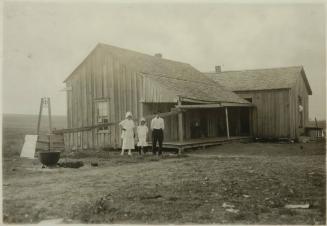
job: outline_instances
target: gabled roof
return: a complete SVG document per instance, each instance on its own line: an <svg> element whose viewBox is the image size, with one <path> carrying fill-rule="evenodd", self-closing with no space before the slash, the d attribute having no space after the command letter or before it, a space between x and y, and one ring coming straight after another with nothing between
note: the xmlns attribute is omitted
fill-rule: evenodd
<svg viewBox="0 0 327 226"><path fill-rule="evenodd" d="M218 83L213 81L207 81L207 79L195 80L182 78L186 76L183 76L162 74L146 73L140 73L150 79L157 81L161 85L172 92L173 94L182 98L183 99L191 101L193 100L208 102L239 103L246 104L248 102L234 93L226 89ZM205 77L204 75L201 76Z"/></svg>
<svg viewBox="0 0 327 226"><path fill-rule="evenodd" d="M98 44L89 56L96 51L102 51L102 55L110 55L118 59L121 63L126 65L130 69L145 75L147 75L156 80L162 85L178 95L192 99L213 102L222 102L245 103L249 103L242 98L241 98L236 94L226 89L219 84L213 81L197 70L189 64L170 60L125 49L105 44ZM69 76L65 81L69 80Z"/></svg>
<svg viewBox="0 0 327 226"><path fill-rule="evenodd" d="M208 77L219 83L224 86L234 91L245 91L264 90L279 89L290 88L294 87L298 79L302 77L303 79L309 94L311 95L312 91L309 84L302 66L295 66L293 67L276 68L264 69L246 70L240 71L225 71L218 73L205 73Z"/></svg>

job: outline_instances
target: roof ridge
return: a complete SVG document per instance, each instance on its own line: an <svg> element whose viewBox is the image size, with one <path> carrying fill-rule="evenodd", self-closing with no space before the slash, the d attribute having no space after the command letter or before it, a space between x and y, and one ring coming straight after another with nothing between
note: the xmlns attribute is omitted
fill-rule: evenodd
<svg viewBox="0 0 327 226"><path fill-rule="evenodd" d="M299 65L295 66L290 66L280 67L264 68L251 69L237 70L231 70L223 71L216 73L218 72L204 72L202 73L211 74L219 74L231 72L241 72L252 71L269 70L281 69L298 68L303 68L303 65Z"/></svg>
<svg viewBox="0 0 327 226"><path fill-rule="evenodd" d="M174 60L169 59L165 58L160 58L153 55L147 54L148 53L143 53L138 51L125 48L119 47L112 45L104 43L99 42L98 45L99 46L103 46L107 47L114 48L125 51L132 52L138 54L145 55L143 56L151 57L155 59L158 59L168 61L175 63L178 63L187 65L191 66L190 64L185 62Z"/></svg>

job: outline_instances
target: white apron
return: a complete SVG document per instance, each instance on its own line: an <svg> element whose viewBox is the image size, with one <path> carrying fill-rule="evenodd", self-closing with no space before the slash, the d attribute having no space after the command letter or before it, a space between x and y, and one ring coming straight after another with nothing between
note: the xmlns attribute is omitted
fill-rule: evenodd
<svg viewBox="0 0 327 226"><path fill-rule="evenodd" d="M133 130L135 126L134 122L135 121L126 119L121 122L120 121L120 125L126 130L123 130L122 135L123 136L121 136L123 140L122 149L125 150L133 149L135 148L134 141L134 130Z"/></svg>

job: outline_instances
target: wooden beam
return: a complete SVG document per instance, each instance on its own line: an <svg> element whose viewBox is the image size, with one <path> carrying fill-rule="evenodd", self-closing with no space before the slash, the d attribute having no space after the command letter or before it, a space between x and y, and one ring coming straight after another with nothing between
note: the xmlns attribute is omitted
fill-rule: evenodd
<svg viewBox="0 0 327 226"><path fill-rule="evenodd" d="M51 108L50 99L48 96L47 100L48 104L47 102L48 108L48 112L49 128L49 151L51 151L52 145L51 132L52 134L52 123L51 112Z"/></svg>
<svg viewBox="0 0 327 226"><path fill-rule="evenodd" d="M250 109L249 110L249 130L250 136L253 136L253 114L254 108Z"/></svg>
<svg viewBox="0 0 327 226"><path fill-rule="evenodd" d="M289 124L288 122L289 126L288 124L289 128L289 138L292 139L292 121L293 123L292 111L294 107L294 106L291 100L291 95L292 89L289 89L288 94L288 102L289 100L288 110L289 116L288 114L289 120ZM296 133L295 136L296 138Z"/></svg>
<svg viewBox="0 0 327 226"><path fill-rule="evenodd" d="M183 142L184 138L183 119L183 113L181 112L179 112L178 117L178 132L179 142ZM181 102L180 99L178 102L178 106L181 106Z"/></svg>
<svg viewBox="0 0 327 226"><path fill-rule="evenodd" d="M189 105L182 105L178 104L176 107L176 108L187 109L193 109L208 108L215 108L224 107L220 104L205 104Z"/></svg>
<svg viewBox="0 0 327 226"><path fill-rule="evenodd" d="M226 122L226 127L227 135L227 139L230 139L229 129L228 114L228 110L226 106L225 108Z"/></svg>
<svg viewBox="0 0 327 226"><path fill-rule="evenodd" d="M52 124L51 109L50 99L48 96L47 100L48 104L48 113L49 127L49 132L51 135L52 129Z"/></svg>
<svg viewBox="0 0 327 226"><path fill-rule="evenodd" d="M110 122L108 123L104 123L98 124L91 126L79 127L75 128L65 129L55 130L51 132L55 134L70 133L77 132L86 131L102 127L113 126L115 126L119 124L119 122ZM178 114L182 111L180 110L175 110L173 111L161 113L157 114L161 117L167 117ZM144 116L145 119L150 119L155 117L157 115L155 114L151 115Z"/></svg>
<svg viewBox="0 0 327 226"><path fill-rule="evenodd" d="M255 107L255 105L251 103L222 103L222 106L227 107Z"/></svg>
<svg viewBox="0 0 327 226"><path fill-rule="evenodd" d="M40 129L41 118L43 106L43 98L41 98L40 106L39 113L38 121L37 128L37 135L39 135Z"/></svg>
<svg viewBox="0 0 327 226"><path fill-rule="evenodd" d="M173 108L173 110L169 112L159 113L158 115L161 117L167 117L175 115L179 113L180 112L182 111L179 109L174 110ZM157 114L154 114L150 115L144 116L145 119L150 119L155 117L156 115Z"/></svg>
<svg viewBox="0 0 327 226"><path fill-rule="evenodd" d="M197 109L214 108L229 107L253 107L256 105L250 104L246 104L228 103L224 103L220 104L205 104L187 105L177 105L176 108L187 109Z"/></svg>

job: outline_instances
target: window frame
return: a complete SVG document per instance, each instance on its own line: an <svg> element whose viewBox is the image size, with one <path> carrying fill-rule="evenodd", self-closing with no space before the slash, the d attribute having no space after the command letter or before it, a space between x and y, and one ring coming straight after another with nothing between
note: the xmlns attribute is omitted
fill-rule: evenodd
<svg viewBox="0 0 327 226"><path fill-rule="evenodd" d="M94 99L95 117L95 125L98 125L105 122L102 121L100 124L99 119L99 103L101 103L105 102L107 105L107 116L102 118L102 120L106 118L108 123L110 120L110 98L97 98L99 99ZM105 127L101 127L97 128L97 133L109 133L109 126Z"/></svg>

